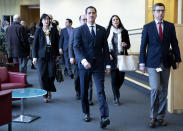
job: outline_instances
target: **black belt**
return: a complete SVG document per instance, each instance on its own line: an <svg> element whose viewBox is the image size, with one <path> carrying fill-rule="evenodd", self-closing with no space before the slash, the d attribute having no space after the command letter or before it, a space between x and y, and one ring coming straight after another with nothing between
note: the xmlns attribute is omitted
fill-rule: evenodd
<svg viewBox="0 0 183 131"><path fill-rule="evenodd" d="M46 47L46 51L49 52L53 51L52 50L52 46L51 45L47 45Z"/></svg>
<svg viewBox="0 0 183 131"><path fill-rule="evenodd" d="M46 48L51 48L52 46L51 45L47 45Z"/></svg>

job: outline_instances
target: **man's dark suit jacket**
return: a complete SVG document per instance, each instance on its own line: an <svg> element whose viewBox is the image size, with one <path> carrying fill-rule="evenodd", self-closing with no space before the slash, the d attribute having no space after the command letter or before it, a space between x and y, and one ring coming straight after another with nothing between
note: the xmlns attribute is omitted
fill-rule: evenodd
<svg viewBox="0 0 183 131"><path fill-rule="evenodd" d="M76 30L76 31L74 35L74 50L76 58L78 62L79 69L85 69L83 65L81 63L82 60L85 59L90 63L94 63L96 71L104 71L105 64L106 65L110 65L109 51L106 36L106 31L104 27L97 25L96 26L96 37L94 42L92 41L92 37L89 29L87 25L86 24L81 26Z"/></svg>
<svg viewBox="0 0 183 131"><path fill-rule="evenodd" d="M25 31L25 28L17 22L14 22L12 25L7 28L7 36L8 50L10 54L11 57L26 57L28 54L28 50L27 50L29 46L28 42L28 38Z"/></svg>
<svg viewBox="0 0 183 131"><path fill-rule="evenodd" d="M164 26L163 29L163 38L161 41L160 39L156 25L155 21L152 22L147 24L145 24L143 29L142 36L140 51L140 63L145 63L145 66L151 68L157 68L161 62L166 68L170 67L170 61L169 63L168 53L171 45L173 51L175 55L175 58L177 62L181 62L180 51L178 45L178 41L177 41L175 29L174 24L171 23L166 21L163 21ZM146 50L147 47L147 52Z"/></svg>
<svg viewBox="0 0 183 131"><path fill-rule="evenodd" d="M74 49L73 50L74 39L74 35L76 31L74 31L78 28L74 28L76 29L73 29L69 38L69 45L68 50L69 54L69 58L75 58Z"/></svg>
<svg viewBox="0 0 183 131"><path fill-rule="evenodd" d="M33 58L45 58L46 50L46 48L47 44L45 35L42 29L42 27L38 27L36 30L34 37L33 50ZM58 51L58 44L59 34L57 29L55 28L51 28L50 35L51 44L52 48L53 57L54 57L58 56L59 52Z"/></svg>
<svg viewBox="0 0 183 131"><path fill-rule="evenodd" d="M61 47L63 51L67 51L68 50L69 40L69 35L67 29L68 28L63 28L61 31L60 35L59 46L59 50Z"/></svg>

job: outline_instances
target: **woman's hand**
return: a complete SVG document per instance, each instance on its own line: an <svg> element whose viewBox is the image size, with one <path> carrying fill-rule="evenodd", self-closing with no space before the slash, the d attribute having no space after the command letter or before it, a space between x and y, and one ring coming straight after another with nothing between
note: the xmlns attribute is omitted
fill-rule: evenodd
<svg viewBox="0 0 183 131"><path fill-rule="evenodd" d="M122 42L122 46L125 47L127 46L126 42Z"/></svg>

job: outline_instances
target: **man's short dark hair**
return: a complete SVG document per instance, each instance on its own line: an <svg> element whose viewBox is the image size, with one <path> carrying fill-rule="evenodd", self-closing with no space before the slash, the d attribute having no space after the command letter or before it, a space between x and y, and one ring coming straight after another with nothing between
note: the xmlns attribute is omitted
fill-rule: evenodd
<svg viewBox="0 0 183 131"><path fill-rule="evenodd" d="M90 8L95 10L95 13L97 13L97 11L95 7L91 6L87 7L85 10L85 14L87 14L87 10Z"/></svg>
<svg viewBox="0 0 183 131"><path fill-rule="evenodd" d="M72 20L68 18L66 20L71 24L72 24Z"/></svg>
<svg viewBox="0 0 183 131"><path fill-rule="evenodd" d="M165 5L162 3L155 3L157 4L153 5L153 11L155 11L157 6L163 6L165 10Z"/></svg>

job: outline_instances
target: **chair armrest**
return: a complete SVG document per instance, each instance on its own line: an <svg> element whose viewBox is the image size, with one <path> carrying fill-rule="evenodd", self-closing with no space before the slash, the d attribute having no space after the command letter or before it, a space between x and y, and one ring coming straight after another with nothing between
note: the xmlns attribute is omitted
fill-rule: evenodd
<svg viewBox="0 0 183 131"><path fill-rule="evenodd" d="M2 125L10 123L12 120L12 92L10 90L6 90L4 91L0 91L0 111L1 109L0 114L0 125Z"/></svg>
<svg viewBox="0 0 183 131"><path fill-rule="evenodd" d="M26 83L27 75L25 73L15 72L8 72L9 78L9 82L12 83L21 83L26 85Z"/></svg>
<svg viewBox="0 0 183 131"><path fill-rule="evenodd" d="M0 92L2 90L1 87L1 78L0 81Z"/></svg>

